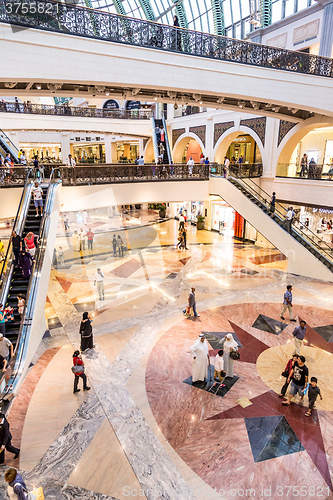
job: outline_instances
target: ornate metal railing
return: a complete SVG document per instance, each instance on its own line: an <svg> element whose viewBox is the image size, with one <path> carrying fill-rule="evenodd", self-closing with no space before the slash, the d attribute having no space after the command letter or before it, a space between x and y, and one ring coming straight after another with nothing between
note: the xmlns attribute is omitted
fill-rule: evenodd
<svg viewBox="0 0 333 500"><path fill-rule="evenodd" d="M48 115L73 116L78 117L112 118L113 119L134 119L149 120L153 114L152 110L148 109L131 109L133 110L117 109L92 108L82 107L72 107L64 105L60 105L56 106L39 104L8 102L2 101L0 104L0 112L21 113L29 114Z"/></svg>
<svg viewBox="0 0 333 500"><path fill-rule="evenodd" d="M51 0L30 0L26 2L18 2L14 0L0 0L0 21L25 27L32 27L45 30L133 45L233 62L326 77L333 77L333 59L306 53L292 51L200 32L164 25L146 20L136 19L82 7L67 3L62 3Z"/></svg>
<svg viewBox="0 0 333 500"><path fill-rule="evenodd" d="M195 165L191 173L188 166L185 164L161 165L151 164L142 166L130 164L117 164L113 165L76 166L75 168L60 166L55 172L55 176L62 180L63 185L83 185L113 183L159 181L196 180L208 180L209 176L209 167L206 165Z"/></svg>
<svg viewBox="0 0 333 500"><path fill-rule="evenodd" d="M331 181L333 178L333 165L329 164L309 164L302 167L302 165L293 163L279 163L277 169L276 177L289 178L305 179L316 180L327 180Z"/></svg>
<svg viewBox="0 0 333 500"><path fill-rule="evenodd" d="M229 164L229 173L234 174L241 178L254 178L262 176L262 163L237 163L235 164ZM225 175L225 170L224 165L216 165L212 164L211 167L211 173L214 175Z"/></svg>

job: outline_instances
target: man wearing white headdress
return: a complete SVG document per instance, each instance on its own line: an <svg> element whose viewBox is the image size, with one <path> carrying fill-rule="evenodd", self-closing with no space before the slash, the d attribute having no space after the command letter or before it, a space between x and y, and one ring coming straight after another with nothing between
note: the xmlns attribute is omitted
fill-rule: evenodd
<svg viewBox="0 0 333 500"><path fill-rule="evenodd" d="M234 360L230 355L231 350L238 351L238 345L236 341L234 339L232 334L228 333L220 342L224 351L223 357L224 365L224 371L226 371L226 377L233 378L233 368Z"/></svg>
<svg viewBox="0 0 333 500"><path fill-rule="evenodd" d="M190 350L192 357L192 382L204 381L207 376L208 368L209 351L207 342L204 334L200 334L198 339L196 341L192 346Z"/></svg>

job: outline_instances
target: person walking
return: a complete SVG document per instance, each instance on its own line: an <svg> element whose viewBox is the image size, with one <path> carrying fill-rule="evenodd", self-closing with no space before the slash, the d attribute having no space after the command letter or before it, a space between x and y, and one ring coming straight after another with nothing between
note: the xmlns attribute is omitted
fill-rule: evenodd
<svg viewBox="0 0 333 500"><path fill-rule="evenodd" d="M63 250L61 246L59 246L58 255L58 259L59 267L63 267L65 264L64 258L64 254Z"/></svg>
<svg viewBox="0 0 333 500"><path fill-rule="evenodd" d="M78 232L79 237L80 251L85 250L85 241L86 235L82 228L81 227L79 234Z"/></svg>
<svg viewBox="0 0 333 500"><path fill-rule="evenodd" d="M93 244L94 234L90 228L86 234L86 235L88 242L88 250L93 250Z"/></svg>
<svg viewBox="0 0 333 500"><path fill-rule="evenodd" d="M177 229L182 230L185 228L185 219L182 213L180 213L179 218L179 228Z"/></svg>
<svg viewBox="0 0 333 500"><path fill-rule="evenodd" d="M79 351L77 349L73 354L73 366L72 370L74 374L74 387L73 392L74 394L81 391L78 388L79 378L82 378L83 382L83 390L87 391L91 389L87 385L87 378L84 372L85 369L83 361Z"/></svg>
<svg viewBox="0 0 333 500"><path fill-rule="evenodd" d="M280 316L283 321L285 319L284 314L287 309L288 309L290 317L290 321L295 322L297 321L293 318L293 314L292 307L293 307L292 302L293 299L292 294L292 285L288 285L287 287L287 291L284 293L284 297L282 310Z"/></svg>
<svg viewBox="0 0 333 500"><path fill-rule="evenodd" d="M321 392L317 384L318 381L316 377L311 377L310 382L308 389L308 394L309 408L305 415L307 417L311 416L312 412L315 407L315 403L318 396L319 395L321 401L323 398Z"/></svg>
<svg viewBox="0 0 333 500"><path fill-rule="evenodd" d="M12 435L10 432L10 427L8 422L4 414L0 412L0 464L4 464L5 455L4 451L5 449L9 452L14 454L14 459L18 458L21 450L13 446L11 442L12 440Z"/></svg>
<svg viewBox="0 0 333 500"><path fill-rule="evenodd" d="M102 272L100 268L97 268L97 272L95 274L94 281L94 285L95 287L96 285L99 298L99 300L104 300L104 280L105 276L103 272Z"/></svg>
<svg viewBox="0 0 333 500"><path fill-rule="evenodd" d="M119 257L123 257L124 249L124 247L122 239L120 235L118 235L117 240L117 246L119 253Z"/></svg>
<svg viewBox="0 0 333 500"><path fill-rule="evenodd" d="M114 256L115 258L117 255L117 239L115 234L114 234L112 239L112 243Z"/></svg>
<svg viewBox="0 0 333 500"><path fill-rule="evenodd" d="M293 332L295 347L294 353L292 354L300 355L301 349L305 335L306 331L306 322L302 319L299 326L295 328Z"/></svg>
<svg viewBox="0 0 333 500"><path fill-rule="evenodd" d="M14 468L9 468L6 472L4 477L9 486L13 491L13 495L8 487L8 494L11 500L13 499L22 500L29 500L27 488L26 484L21 476L18 471Z"/></svg>
<svg viewBox="0 0 333 500"><path fill-rule="evenodd" d="M299 403L302 403L304 399L304 388L308 381L308 374L309 372L307 367L305 364L305 356L299 356L298 361L294 365L287 380L288 384L291 379L291 383L290 392L287 401L282 402L283 405L290 405L292 399L297 393L300 397Z"/></svg>
<svg viewBox="0 0 333 500"><path fill-rule="evenodd" d="M0 334L0 355L4 357L3 358L7 360L7 362L9 361L12 356L13 358L13 345L10 340L5 337L4 336L1 332Z"/></svg>
<svg viewBox="0 0 333 500"><path fill-rule="evenodd" d="M187 245L187 233L185 228L183 228L182 233L182 238L184 242L185 251L186 250L188 250Z"/></svg>
<svg viewBox="0 0 333 500"><path fill-rule="evenodd" d="M233 371L234 359L231 355L231 351L237 352L238 350L238 345L233 336L231 333L228 333L219 343L223 344L222 345L223 352L224 370L226 374L225 378L233 378Z"/></svg>
<svg viewBox="0 0 333 500"><path fill-rule="evenodd" d="M193 309L194 316L196 317L200 317L199 313L198 315L196 309L196 304L195 289L196 288L192 287L188 299L188 303L189 307ZM187 315L186 314L186 310L187 309L183 310L183 314Z"/></svg>
<svg viewBox="0 0 333 500"><path fill-rule="evenodd" d="M305 153L302 158L301 161L301 166L300 177L304 177L306 172L307 172L308 166L308 157L306 153Z"/></svg>
<svg viewBox="0 0 333 500"><path fill-rule="evenodd" d="M34 205L36 209L36 216L34 217L38 217L39 215L38 206L40 209L40 216L42 216L43 212L43 201L42 197L43 195L43 191L38 182L36 181L33 189L32 190L33 195L34 199Z"/></svg>
<svg viewBox="0 0 333 500"><path fill-rule="evenodd" d="M283 386L279 395L279 397L284 397L288 388L290 381L289 376L295 364L298 360L298 356L297 354L293 354L291 359L289 359L289 360L284 371L281 375L286 378L286 380Z"/></svg>
<svg viewBox="0 0 333 500"><path fill-rule="evenodd" d="M75 171L76 163L71 154L68 154L68 158L66 160L66 166L70 168L68 168L68 173L69 173L68 177L70 177L72 182L76 181L75 180Z"/></svg>
<svg viewBox="0 0 333 500"><path fill-rule="evenodd" d="M89 317L89 313L88 312L84 312L80 326L80 330L79 330L81 337L81 352L85 352L85 351L94 347L93 342L93 338L92 327L91 325L92 321Z"/></svg>
<svg viewBox="0 0 333 500"><path fill-rule="evenodd" d="M69 230L69 220L67 215L65 215L63 220L64 224L64 228L66 232L67 231Z"/></svg>

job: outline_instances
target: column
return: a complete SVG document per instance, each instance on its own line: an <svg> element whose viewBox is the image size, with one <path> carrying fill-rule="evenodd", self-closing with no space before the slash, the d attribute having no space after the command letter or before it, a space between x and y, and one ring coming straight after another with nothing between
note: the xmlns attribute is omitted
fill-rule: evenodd
<svg viewBox="0 0 333 500"><path fill-rule="evenodd" d="M108 164L112 163L112 151L111 140L110 136L105 135L105 158L106 164Z"/></svg>
<svg viewBox="0 0 333 500"><path fill-rule="evenodd" d="M323 15L321 37L320 42L319 55L331 58L332 57L333 37L333 28L332 30L333 22L333 3L328 3L330 4L325 5Z"/></svg>
<svg viewBox="0 0 333 500"><path fill-rule="evenodd" d="M70 148L70 144L69 140L68 135L67 133L61 133L61 147L62 157L62 161L64 164L66 160L71 151Z"/></svg>

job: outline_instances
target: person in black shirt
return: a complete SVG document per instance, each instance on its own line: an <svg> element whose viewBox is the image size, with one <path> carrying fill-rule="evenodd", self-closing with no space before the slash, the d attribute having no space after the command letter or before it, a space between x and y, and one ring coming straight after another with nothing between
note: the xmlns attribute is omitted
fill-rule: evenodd
<svg viewBox="0 0 333 500"><path fill-rule="evenodd" d="M19 254L19 253L22 249L22 239L13 229L11 237L11 241L15 258L15 264L16 268L18 266Z"/></svg>
<svg viewBox="0 0 333 500"><path fill-rule="evenodd" d="M0 464L4 463L4 451L5 449L10 452L14 454L14 459L18 458L20 451L21 450L13 446L11 442L12 438L10 431L9 424L4 414L0 413Z"/></svg>
<svg viewBox="0 0 333 500"><path fill-rule="evenodd" d="M310 384L308 390L309 409L305 415L306 417L311 416L312 412L314 408L317 397L319 396L321 400L323 399L319 388L317 385L317 378L315 377L311 377Z"/></svg>
<svg viewBox="0 0 333 500"><path fill-rule="evenodd" d="M291 384L290 391L287 401L282 402L283 405L290 405L292 397L298 394L300 397L300 403L302 403L304 399L304 388L308 381L308 369L305 363L305 357L300 355L298 360L291 371L287 380L289 382L291 379Z"/></svg>

